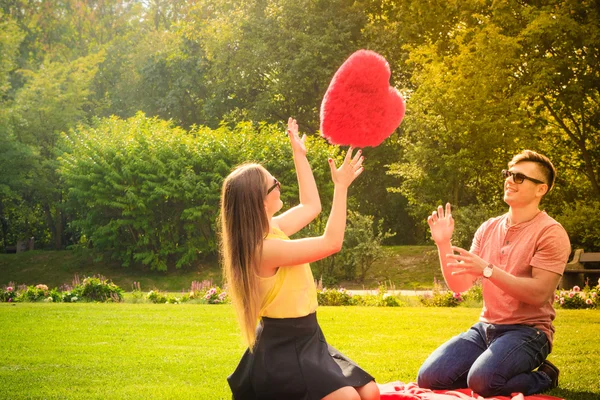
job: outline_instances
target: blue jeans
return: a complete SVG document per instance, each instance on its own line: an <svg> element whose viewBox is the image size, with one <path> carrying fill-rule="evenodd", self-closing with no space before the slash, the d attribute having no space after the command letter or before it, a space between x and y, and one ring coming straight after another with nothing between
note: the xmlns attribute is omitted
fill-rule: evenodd
<svg viewBox="0 0 600 400"><path fill-rule="evenodd" d="M496 325L479 322L471 327L468 331L454 337L434 351L420 368L417 380L420 387L432 389L450 389L469 388L483 397L509 396L513 393L518 392L528 395L540 393L549 388L551 384L550 378L542 372L531 372L544 361L550 352L549 341L543 332L535 328L523 325Z"/></svg>

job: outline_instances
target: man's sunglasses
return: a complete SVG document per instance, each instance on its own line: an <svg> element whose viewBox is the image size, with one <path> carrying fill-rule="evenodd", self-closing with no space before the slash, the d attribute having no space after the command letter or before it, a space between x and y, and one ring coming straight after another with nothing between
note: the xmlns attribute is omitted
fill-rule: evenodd
<svg viewBox="0 0 600 400"><path fill-rule="evenodd" d="M537 184L546 184L543 181L529 177L521 173L514 173L508 170L504 169L503 171L502 169L502 175L505 179L512 176L515 183L517 184L521 184L523 183L525 179L529 180Z"/></svg>
<svg viewBox="0 0 600 400"><path fill-rule="evenodd" d="M267 195L271 193L276 187L280 188L281 186L280 182L275 178L273 178L274 184L268 189L267 194Z"/></svg>

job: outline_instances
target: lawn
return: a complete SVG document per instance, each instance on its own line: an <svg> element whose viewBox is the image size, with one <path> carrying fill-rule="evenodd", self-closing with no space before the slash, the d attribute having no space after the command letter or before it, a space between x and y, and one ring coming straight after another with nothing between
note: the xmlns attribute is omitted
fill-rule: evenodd
<svg viewBox="0 0 600 400"><path fill-rule="evenodd" d="M222 275L219 265L215 260L200 264L194 269L175 270L166 272L160 271L152 271L147 268L135 267L127 268L109 260L95 261L91 252L86 250L70 251L41 251L37 250L15 254L0 254L0 285L6 285L10 282L29 285L44 284L51 288L71 283L76 273L81 278L98 274L110 279L116 284L127 291L131 291L133 282L140 282L142 290L147 291L154 289L176 292L190 288L192 281L212 280L216 283L221 283Z"/></svg>
<svg viewBox="0 0 600 400"><path fill-rule="evenodd" d="M0 308L0 325L3 329L0 344L0 398L23 399L106 399L218 399L231 398L225 378L234 368L243 351L231 305L213 305L95 304L1 303ZM479 309L408 308L320 307L319 319L328 340L375 376L378 382L401 381L414 381L419 365L433 349L453 335L467 328L478 317ZM561 386L549 394L573 400L600 399L600 376L596 367L600 364L600 310L558 310L555 347L551 359L561 370Z"/></svg>
<svg viewBox="0 0 600 400"><path fill-rule="evenodd" d="M132 290L133 281L140 282L143 291L157 289L173 292L189 289L192 281L211 280L217 284L221 283L223 277L217 259L209 259L193 268L163 272L136 267L126 268L108 260L95 261L91 252L85 250L71 251L37 251L15 254L0 254L0 285L5 285L9 283L33 285L41 283L52 288L71 283L75 274L82 278L86 276L103 275L125 290ZM435 246L387 246L385 257L375 262L365 282L340 282L339 285L351 289L376 289L381 282L399 289L411 289L432 288L434 277L442 278Z"/></svg>
<svg viewBox="0 0 600 400"><path fill-rule="evenodd" d="M366 288L373 288L377 287L379 283L384 283L389 286L393 285L397 289L432 289L434 278L444 280L440 269L437 248L434 246L385 246L386 256L374 263L366 278L364 283L360 284L354 282L342 283L343 287L358 289L362 284Z"/></svg>

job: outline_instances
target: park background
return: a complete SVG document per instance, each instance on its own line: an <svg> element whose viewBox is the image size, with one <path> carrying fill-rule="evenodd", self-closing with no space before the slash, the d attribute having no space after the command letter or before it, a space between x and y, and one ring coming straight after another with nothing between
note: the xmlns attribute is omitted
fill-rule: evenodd
<svg viewBox="0 0 600 400"><path fill-rule="evenodd" d="M220 185L233 166L249 160L263 163L282 183L282 200L291 207L299 198L284 122L292 115L309 137L307 147L325 210L301 235L323 232L333 191L326 160L344 151L328 144L319 135L319 106L332 76L344 60L358 49L370 49L386 57L392 72L390 83L402 92L408 108L402 125L380 147L364 149L366 170L350 189L348 229L342 253L312 265L314 275L327 286L406 288L431 288L439 274L425 219L437 205L450 201L457 222L454 243L468 247L475 229L488 218L504 212L501 171L516 152L529 148L550 156L558 170L556 186L544 199L541 206L567 229L573 247L597 252L600 247L600 8L598 1L313 0L229 1L211 0L87 0L0 0L0 253L16 251L16 245L34 239L35 251L19 254L0 254L0 285L42 283L52 287L71 282L74 275L104 274L129 291L134 280L145 289L182 290L193 280L221 281L218 260L217 222ZM96 315L118 311L64 304L22 304L0 311L5 334L2 379L29 394L36 381L44 383L32 397L44 397L56 376L43 373L62 364L46 361L69 349L76 353L68 360L87 374L92 370L66 337L80 318L82 333L94 329ZM556 355L574 369L566 375L569 398L586 399L598 395L598 374L589 366L599 362L586 349L598 342L598 314L593 309L565 315L565 332L575 334ZM455 319L451 310L430 330L438 335L411 357L409 340L397 349L407 354L407 365L397 366L388 357L395 352L379 344L362 356L384 380L413 379L422 357L455 332L443 329ZM229 309L204 311L200 306L187 312L213 315L201 324L211 342L221 343L219 336L237 338ZM333 311L324 307L336 344L356 354L333 315L357 321L370 311ZM230 371L241 347L230 350L207 350L213 363L228 359L212 376L217 380ZM151 382L177 370L173 364L164 371L150 361L131 358L158 370L140 375ZM413 318L428 311L410 309L381 318ZM23 348L42 357L19 368ZM111 333L98 333L102 337L88 339L87 351L105 342ZM395 329L378 325L382 340L391 344ZM112 394L98 388L108 386L96 374L98 398ZM172 313L174 324L186 325L184 311ZM48 315L72 322L47 326ZM154 357L166 359L172 350L159 347ZM113 349L120 358L134 357L118 346ZM103 365L105 378L112 376L98 356L91 362ZM227 321L228 327L211 330L217 320ZM151 319L158 309L137 311ZM116 396L136 398L133 388ZM19 326L29 330L30 349ZM217 399L227 391L219 380ZM477 316L467 309L466 325ZM117 324L112 334L130 329ZM166 385L162 397L179 384ZM370 324L358 331L366 338ZM27 380L14 372L27 370ZM47 332L54 346L45 346ZM82 380L81 393L90 388ZM137 334L147 339L149 330Z"/></svg>

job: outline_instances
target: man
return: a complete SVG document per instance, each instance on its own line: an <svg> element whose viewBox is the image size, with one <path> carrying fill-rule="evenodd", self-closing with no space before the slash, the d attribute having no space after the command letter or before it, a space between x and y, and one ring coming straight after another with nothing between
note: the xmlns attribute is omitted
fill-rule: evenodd
<svg viewBox="0 0 600 400"><path fill-rule="evenodd" d="M551 352L554 329L552 323L556 314L553 308L554 293L570 253L569 237L563 227L539 208L540 200L552 189L557 171L547 157L526 149L514 157L502 173L504 178L504 200L510 207L506 214L486 221L477 231L469 251L451 245L450 241L454 227L449 203L444 211L441 205L427 220L437 246L444 277L449 288L456 292L467 290L477 278L482 278L484 304L479 321L467 331L451 339L432 353L420 368L418 376L418 386L434 389L470 388L481 396L488 397L520 392L526 395L538 393L557 386L559 370L545 358Z"/></svg>

